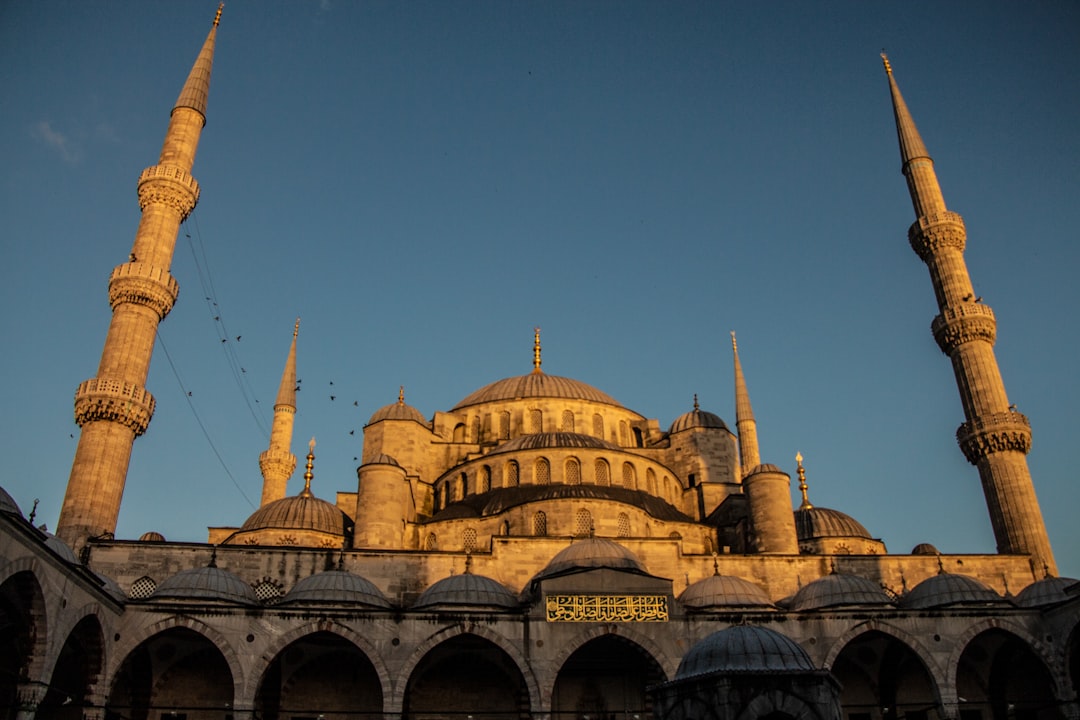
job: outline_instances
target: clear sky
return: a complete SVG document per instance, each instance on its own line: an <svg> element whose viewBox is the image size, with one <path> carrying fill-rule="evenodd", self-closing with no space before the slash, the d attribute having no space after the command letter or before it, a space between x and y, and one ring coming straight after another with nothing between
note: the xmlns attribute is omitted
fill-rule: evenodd
<svg viewBox="0 0 1080 720"><path fill-rule="evenodd" d="M219 29L208 115L194 170L203 198L181 232L172 269L182 288L177 306L161 327L148 386L159 402L150 431L136 442L117 534L127 539L155 529L171 540L206 541L206 526L240 525L260 498L259 456L296 316L302 316L298 356L301 387L293 450L302 459L309 436L317 437L314 491L325 499L355 488L363 424L404 385L407 401L429 417L491 381L529 372L533 325L543 327L543 369L596 386L665 428L699 396L702 407L735 424L729 332L735 329L758 423L762 458L794 474L796 450L804 454L812 502L852 514L897 553L926 541L946 552L993 552L995 547L977 474L957 449L953 433L963 418L951 370L928 331L936 309L926 269L907 245L906 232L914 217L903 178L880 50L888 49L898 81L933 157L949 208L964 215L969 235L966 256L974 285L999 318L997 356L1010 398L1033 422L1032 472L1061 573L1080 578L1076 436L1080 428L1078 244L1080 169L1080 5L1073 2L677 2L230 2ZM94 376L110 315L105 284L112 266L126 261L139 217L134 184L142 168L156 163L171 108L211 24L216 2L32 2L0 4L0 289L3 305L0 482L27 512L39 497L38 521L55 527L76 443L71 401L78 382Z"/></svg>

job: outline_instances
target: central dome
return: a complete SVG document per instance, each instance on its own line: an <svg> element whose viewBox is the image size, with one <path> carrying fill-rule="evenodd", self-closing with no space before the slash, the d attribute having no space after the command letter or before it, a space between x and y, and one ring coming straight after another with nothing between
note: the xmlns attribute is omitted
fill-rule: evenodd
<svg viewBox="0 0 1080 720"><path fill-rule="evenodd" d="M467 396L452 409L457 410L470 406L485 403L532 398L550 398L584 400L619 407L623 407L620 403L610 396L590 385L573 379L546 374L541 371L535 371L525 375L502 379L483 387Z"/></svg>

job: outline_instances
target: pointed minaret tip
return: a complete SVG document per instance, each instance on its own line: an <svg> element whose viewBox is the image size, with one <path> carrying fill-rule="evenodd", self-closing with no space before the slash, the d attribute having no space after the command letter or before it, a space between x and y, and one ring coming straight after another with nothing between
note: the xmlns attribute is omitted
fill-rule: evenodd
<svg viewBox="0 0 1080 720"><path fill-rule="evenodd" d="M882 59L885 71L886 71L887 75L892 75L892 67L887 55L884 50L879 54Z"/></svg>
<svg viewBox="0 0 1080 720"><path fill-rule="evenodd" d="M224 2L220 2L217 10L215 16L213 23L213 27L218 27L223 12Z"/></svg>
<svg viewBox="0 0 1080 720"><path fill-rule="evenodd" d="M294 331L293 336L294 340L297 338L300 325L300 317L297 317L297 318L294 325Z"/></svg>

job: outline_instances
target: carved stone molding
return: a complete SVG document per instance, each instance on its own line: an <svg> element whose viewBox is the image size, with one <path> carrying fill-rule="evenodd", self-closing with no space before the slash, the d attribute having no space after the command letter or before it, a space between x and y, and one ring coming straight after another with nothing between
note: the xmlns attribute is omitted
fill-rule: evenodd
<svg viewBox="0 0 1080 720"><path fill-rule="evenodd" d="M81 427L89 422L103 420L123 424L132 430L136 436L142 435L147 429L154 412L155 400L149 391L136 384L116 380L92 378L83 382L78 388L75 395L75 421Z"/></svg>
<svg viewBox="0 0 1080 720"><path fill-rule="evenodd" d="M111 307L115 309L120 303L133 303L147 306L154 310L160 319L165 319L177 300L179 289L177 281L167 270L145 263L136 261L118 265L112 272L109 283L109 299Z"/></svg>
<svg viewBox="0 0 1080 720"><path fill-rule="evenodd" d="M198 202L200 191L197 181L188 173L180 168L167 165L156 165L145 169L141 174L137 186L140 208L144 211L150 204L164 204L176 210L184 221Z"/></svg>
<svg viewBox="0 0 1080 720"><path fill-rule="evenodd" d="M991 454L1008 451L1014 451L1027 454L1031 447L1031 435L1030 424L1026 416L1016 411L1009 411L980 416L960 425L956 434L958 443L967 460L975 466L980 460Z"/></svg>
<svg viewBox="0 0 1080 720"><path fill-rule="evenodd" d="M982 304L971 302L954 307L946 308L932 322L931 327L935 340L944 354L950 356L955 349L964 343L979 340L994 344L996 337L996 320L991 307Z"/></svg>
<svg viewBox="0 0 1080 720"><path fill-rule="evenodd" d="M263 477L280 477L289 478L295 470L297 462L295 455L289 452L277 450L267 450L259 455L259 464Z"/></svg>
<svg viewBox="0 0 1080 720"><path fill-rule="evenodd" d="M908 236L911 247L924 262L928 262L935 253L944 248L954 248L962 252L966 243L966 229L962 218L959 214L949 211L921 216L909 229Z"/></svg>

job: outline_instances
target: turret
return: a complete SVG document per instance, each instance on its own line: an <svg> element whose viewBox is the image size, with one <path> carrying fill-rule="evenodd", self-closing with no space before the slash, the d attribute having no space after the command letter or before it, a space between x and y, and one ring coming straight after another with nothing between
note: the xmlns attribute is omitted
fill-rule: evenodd
<svg viewBox="0 0 1080 720"><path fill-rule="evenodd" d="M299 317L295 322L293 337L275 403L273 421L268 449L259 456L259 464L263 480L263 488L260 507L286 496L287 483L295 469L297 460L290 450L296 410L296 351L298 331L300 323Z"/></svg>
<svg viewBox="0 0 1080 720"><path fill-rule="evenodd" d="M1031 442L1030 422L1009 403L993 350L996 337L996 320L992 310L975 295L963 255L967 233L961 216L947 210L931 159L895 81L889 61L883 54L898 134L902 164L916 218L908 233L910 246L927 265L940 312L930 326L941 351L951 359L966 421L957 430L957 440L968 461L978 468L999 553L1029 554L1040 569L1045 565L1052 574L1057 570L1026 460Z"/></svg>
<svg viewBox="0 0 1080 720"><path fill-rule="evenodd" d="M790 494L790 477L774 465L764 464L749 469L743 480L744 491L749 501L751 525L751 544L756 552L766 554L799 554L798 541Z"/></svg>
<svg viewBox="0 0 1080 720"><path fill-rule="evenodd" d="M190 174L205 119L216 32L221 16L221 7L172 112L158 164L143 170L137 186L142 215L128 261L113 269L108 290L112 315L96 377L85 381L76 390L74 414L81 431L56 534L78 551L90 537L111 536L115 529L134 440L148 429L156 402L145 386L158 325L168 315L178 296L178 283L169 272L179 226L196 206L200 186Z"/></svg>

